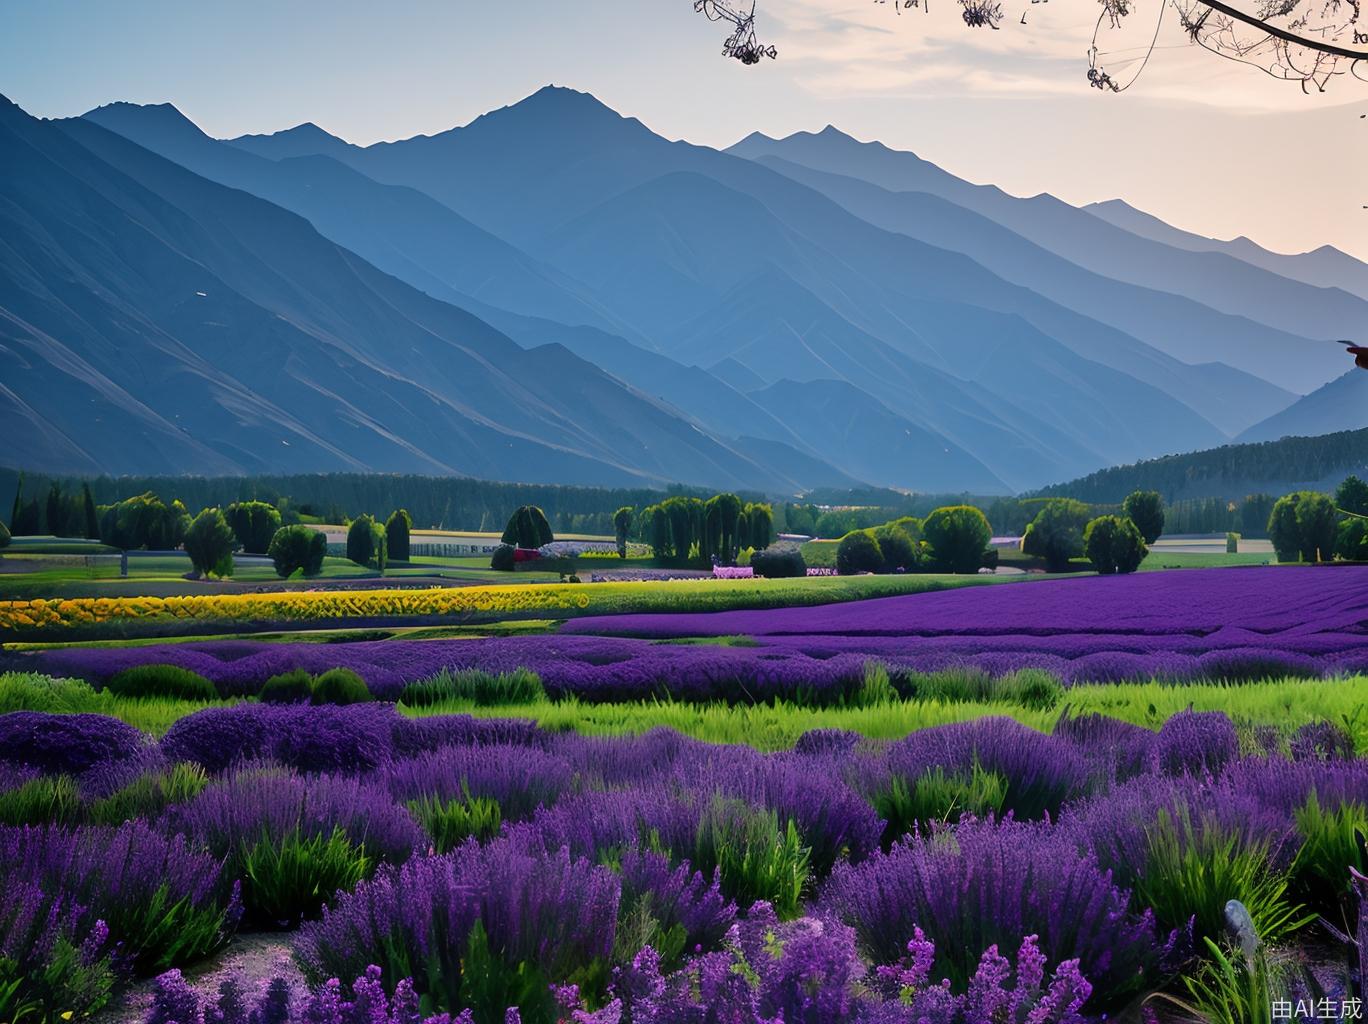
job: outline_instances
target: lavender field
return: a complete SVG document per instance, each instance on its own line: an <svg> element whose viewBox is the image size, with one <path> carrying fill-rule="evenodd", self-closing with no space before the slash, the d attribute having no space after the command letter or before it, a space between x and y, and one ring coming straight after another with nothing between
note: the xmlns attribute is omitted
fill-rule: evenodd
<svg viewBox="0 0 1368 1024"><path fill-rule="evenodd" d="M406 685L450 668L502 673L524 667L538 673L549 696L608 702L661 698L739 703L802 699L819 704L841 704L860 686L867 661L876 660L895 670L930 672L966 665L997 676L1030 667L1050 671L1066 683L1138 680L1231 680L1348 675L1368 671L1368 567L1202 570L956 590L814 607L696 614L624 615L569 620L553 635L450 641L391 640L330 645L228 641L124 647L75 647L0 655L7 669L77 677L99 684L131 666L170 663L207 676L224 697L253 696L272 675L298 668L314 673L341 666L357 671L378 698L397 701ZM697 637L732 638L727 644L678 644L659 641Z"/></svg>
<svg viewBox="0 0 1368 1024"><path fill-rule="evenodd" d="M248 640L9 649L0 656L0 839L0 1020L27 1024L71 1015L150 1024L990 1024L1096 1024L1103 1020L1216 1020L1234 998L1215 969L1241 942L1278 965L1249 1000L1352 998L1366 967L1353 933L1368 927L1368 767L1358 713L1368 655L1368 569L1344 567L1190 571L980 587L798 609L573 619L541 634L463 639L372 639L344 643ZM666 730L594 736L573 709L623 710L640 723L681 706L740 721L759 708L790 717L927 708L927 720L950 723L880 734L813 727L772 753ZM1184 710L1183 694L1216 682L1224 710ZM1077 710L1070 697L1100 684L1113 716ZM1135 711L1159 690L1176 695L1164 713ZM517 715L567 707L556 729ZM1319 713L1302 694L1344 692Z"/></svg>

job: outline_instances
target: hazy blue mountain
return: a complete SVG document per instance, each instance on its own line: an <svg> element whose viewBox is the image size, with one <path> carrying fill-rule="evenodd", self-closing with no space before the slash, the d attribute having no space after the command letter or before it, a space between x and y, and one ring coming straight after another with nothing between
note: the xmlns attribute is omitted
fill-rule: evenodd
<svg viewBox="0 0 1368 1024"><path fill-rule="evenodd" d="M1052 304L1025 289L1010 285L963 256L869 225L818 193L756 164L723 158L708 174L675 171L626 190L557 230L542 254L557 265L572 267L607 305L668 353L706 364L730 355L763 377L801 365L800 378L846 378L866 388L865 381L851 376L864 356L847 360L841 346L871 337L926 368L983 387L1027 419L1048 422L1084 456L1050 443L1031 429L1047 461L1057 465L1114 461L1118 451L1155 453L1217 442L1224 436L1203 415L1148 384L1088 361L1034 327L1029 318ZM956 438L1000 474L1027 472L1019 459L999 469L1002 447L981 436ZM791 329L811 311L825 324L832 343L819 358L807 336ZM933 429L954 437L937 411L944 393L922 394L919 410ZM763 350L752 343L757 332L774 342ZM1123 345L1140 343L1110 331ZM784 368L767 374L765 363Z"/></svg>
<svg viewBox="0 0 1368 1024"><path fill-rule="evenodd" d="M719 379L727 382L743 392L758 390L765 386L765 380L758 374L729 356L708 367L709 372Z"/></svg>
<svg viewBox="0 0 1368 1024"><path fill-rule="evenodd" d="M1276 440L1286 436L1313 436L1368 427L1368 372L1353 368L1285 409L1253 426L1240 435L1239 441L1257 441Z"/></svg>
<svg viewBox="0 0 1368 1024"><path fill-rule="evenodd" d="M1228 240L1213 239L1179 229L1148 213L1139 210L1119 199L1086 205L1084 210L1130 232L1168 245L1193 251L1210 251L1221 252L1284 277L1318 286L1338 288L1368 301L1368 264L1328 245L1304 253L1284 254L1271 251L1243 236Z"/></svg>
<svg viewBox="0 0 1368 1024"><path fill-rule="evenodd" d="M1279 375L1287 385L1305 390L1316 386L1326 369L1320 363L1343 359L1340 353L1324 350L1322 361L1305 358L1306 341L1243 318L1216 312L1192 300L1114 280L1074 264L985 217L926 192L892 192L861 179L819 171L775 157L761 157L759 162L821 191L864 220L969 256L998 275L1054 300L1058 305L1038 307L1030 314L1033 324L1088 358L1137 377L1203 411L1220 429L1233 434L1293 401L1297 395L1253 375L1219 364L1219 360L1244 359ZM1096 322L1106 323L1145 345L1096 329ZM1202 376L1192 373L1190 363L1214 363Z"/></svg>
<svg viewBox="0 0 1368 1024"><path fill-rule="evenodd" d="M1244 316L1300 337L1319 339L1341 337L1361 326L1368 314L1368 302L1337 288L1315 287L1268 272L1222 252L1194 252L1141 237L1046 194L1017 199L994 186L973 185L912 154L891 149L880 143L862 143L830 127L819 133L798 133L778 141L756 132L727 151L751 159L772 155L818 170L860 178L892 191L928 192L979 213L1067 259L1112 278L1190 298L1219 311Z"/></svg>
<svg viewBox="0 0 1368 1024"><path fill-rule="evenodd" d="M855 327L934 369L985 384L996 400L1014 404L1013 415L1030 419L1037 401L1028 382L1037 371L1047 380L1087 381L1085 388L1042 387L1063 403L1042 413L1076 450L1040 450L1043 479L1067 474L1066 468L1219 442L1224 434L1200 413L1147 384L1120 374L1103 374L1024 320L1052 304L1026 289L1010 285L968 259L867 224L816 191L750 161L662 138L580 92L547 88L526 100L445 133L351 152L347 159L371 177L419 188L586 284L601 302L640 335L681 362L712 362L731 354L721 350L697 358L678 337L687 317L701 318L761 265L776 265ZM984 366L982 351L1011 352L1014 373ZM754 314L782 324L788 311L768 305ZM963 445L976 453L987 438Z"/></svg>
<svg viewBox="0 0 1368 1024"><path fill-rule="evenodd" d="M359 254L374 265L443 300L462 305L472 298L500 308L575 324L585 323L622 330L575 282L530 257L416 189L379 184L325 153L333 148L326 140L346 145L315 128L296 140L300 150L311 144L322 145L325 155L302 155L276 161L209 138L173 106L113 103L88 112L83 116L211 180L252 193L306 217L323 235Z"/></svg>
<svg viewBox="0 0 1368 1024"><path fill-rule="evenodd" d="M807 438L829 462L847 467L863 479L912 479L926 482L925 490L933 492L999 493L1005 484L969 453L941 437L920 428L845 382L819 380L805 383L782 380L752 396L799 435Z"/></svg>
<svg viewBox="0 0 1368 1024"><path fill-rule="evenodd" d="M226 141L227 145L273 160L282 160L300 156L323 155L345 161L351 152L360 148L332 135L313 123L306 122L292 128L271 134L250 134Z"/></svg>
<svg viewBox="0 0 1368 1024"><path fill-rule="evenodd" d="M556 344L528 351L474 316L415 290L320 236L303 218L248 194L209 181L89 121L43 122L0 100L0 321L0 343L9 367L0 396L0 426L8 432L3 461L61 471L232 473L236 471L362 469L398 472L456 472L493 479L596 483L667 481L788 489L800 484L771 471Z"/></svg>

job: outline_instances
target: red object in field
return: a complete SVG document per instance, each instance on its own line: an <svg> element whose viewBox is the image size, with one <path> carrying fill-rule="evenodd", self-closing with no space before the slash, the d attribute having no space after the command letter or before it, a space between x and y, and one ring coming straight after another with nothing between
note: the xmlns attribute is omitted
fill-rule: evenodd
<svg viewBox="0 0 1368 1024"><path fill-rule="evenodd" d="M533 549L528 549L516 548L514 554L514 558L515 562L532 561L542 557L540 551Z"/></svg>
<svg viewBox="0 0 1368 1024"><path fill-rule="evenodd" d="M1355 363L1359 368L1368 369L1368 347L1360 346L1348 346L1347 351L1355 356Z"/></svg>

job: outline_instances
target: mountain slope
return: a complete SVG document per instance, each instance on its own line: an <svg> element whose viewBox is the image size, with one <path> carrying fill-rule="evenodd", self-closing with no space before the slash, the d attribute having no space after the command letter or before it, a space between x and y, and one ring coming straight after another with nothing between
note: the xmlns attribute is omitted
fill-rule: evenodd
<svg viewBox="0 0 1368 1024"><path fill-rule="evenodd" d="M859 178L891 191L927 192L983 215L1080 266L1092 266L1111 278L1189 298L1222 312L1241 315L1302 338L1318 340L1345 336L1368 317L1368 303L1337 288L1313 287L1265 271L1221 252L1195 252L1169 246L1133 234L1046 194L1026 199L1013 197L995 187L973 185L912 154L890 149L880 143L862 143L830 127L820 133L799 133L777 141L756 132L727 151L751 159L770 155L818 170ZM1313 349L1304 353L1314 359Z"/></svg>
<svg viewBox="0 0 1368 1024"><path fill-rule="evenodd" d="M419 293L321 237L304 219L245 193L223 188L90 122L41 122L0 100L0 344L11 367L0 396L0 423L49 425L10 434L4 460L19 464L54 455L53 470L220 472L349 469L469 474L489 478L607 483L676 480L731 486L793 487L796 482L778 476L556 345L528 352L472 315Z"/></svg>
<svg viewBox="0 0 1368 1024"><path fill-rule="evenodd" d="M1240 435L1239 441L1256 441L1275 440L1287 436L1311 436L1368 427L1368 372L1354 368L1278 413L1252 426Z"/></svg>
<svg viewBox="0 0 1368 1024"><path fill-rule="evenodd" d="M868 401L857 389L843 382L824 380L802 383L783 380L753 395L756 401L812 444L829 461L849 467L851 472L865 479L914 479L927 482L924 489L934 492L1000 493L1004 483L964 450L902 418L881 403Z"/></svg>
<svg viewBox="0 0 1368 1024"><path fill-rule="evenodd" d="M82 116L211 180L243 190L304 216L326 237L357 253L379 268L443 300L462 306L470 298L519 313L621 330L576 284L422 193L410 188L380 184L327 155L301 155L279 161L265 158L208 137L173 106L112 103ZM346 145L316 128L297 140L299 150L314 145L333 152L327 140Z"/></svg>
<svg viewBox="0 0 1368 1024"><path fill-rule="evenodd" d="M1199 409L1226 432L1234 433L1295 400L1296 395L1254 376L1215 362L1222 357L1239 356L1268 365L1298 347L1302 340L1248 320L1218 313L1186 298L1118 282L1074 264L974 212L927 193L889 191L859 179L817 171L774 157L761 157L761 163L822 192L864 220L968 256L1000 276L1053 300L1058 305L1039 308L1034 315L1034 324L1088 358L1130 374ZM1288 358L1285 369L1292 385L1313 386L1317 377L1304 375L1305 362ZM1118 344L1118 339L1097 333L1094 322L1107 324L1146 345ZM1187 363L1213 363L1200 378ZM1066 310L1090 319L1067 315Z"/></svg>
<svg viewBox="0 0 1368 1024"><path fill-rule="evenodd" d="M1120 200L1110 200L1085 206L1084 210L1129 232L1172 246L1198 252L1222 252L1248 263L1284 277L1321 287L1334 287L1368 301L1368 265L1329 245L1305 253L1285 254L1269 251L1244 236L1228 240L1213 239L1179 229Z"/></svg>

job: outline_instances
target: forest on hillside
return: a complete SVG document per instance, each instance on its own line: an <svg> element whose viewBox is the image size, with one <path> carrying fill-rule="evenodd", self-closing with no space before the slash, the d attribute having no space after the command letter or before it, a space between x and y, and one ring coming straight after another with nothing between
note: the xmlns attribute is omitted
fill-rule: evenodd
<svg viewBox="0 0 1368 1024"><path fill-rule="evenodd" d="M1288 437L1275 441L1232 445L1186 454L1171 455L1099 471L1084 477L1044 488L1035 493L1043 497L1071 497L1093 504L1117 503L1134 490L1157 490L1167 502L1201 499L1235 501L1254 491L1281 493L1318 483L1332 489L1343 477L1356 473L1362 475L1368 464L1368 428L1310 437Z"/></svg>

